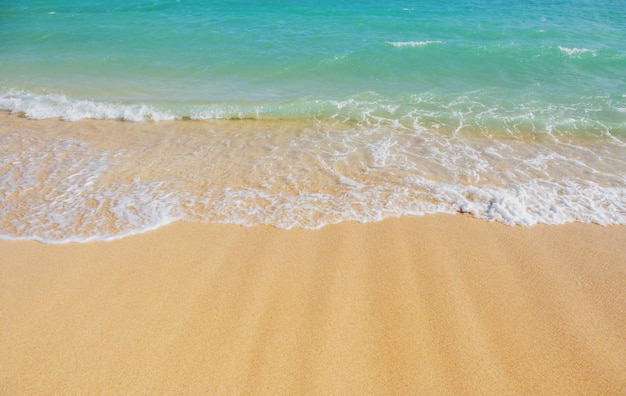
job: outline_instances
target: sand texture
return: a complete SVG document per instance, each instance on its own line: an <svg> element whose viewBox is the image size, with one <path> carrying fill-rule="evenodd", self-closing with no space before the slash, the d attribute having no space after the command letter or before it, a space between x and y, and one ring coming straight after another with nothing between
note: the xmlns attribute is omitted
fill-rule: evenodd
<svg viewBox="0 0 626 396"><path fill-rule="evenodd" d="M28 241L0 241L0 395L45 394L453 394L535 394L626 395L626 227L571 223L561 226L510 227L465 216L435 215L387 220L369 224L343 223L316 230L283 230L261 226L248 228L232 225L175 223L151 232L114 241L51 245Z"/></svg>

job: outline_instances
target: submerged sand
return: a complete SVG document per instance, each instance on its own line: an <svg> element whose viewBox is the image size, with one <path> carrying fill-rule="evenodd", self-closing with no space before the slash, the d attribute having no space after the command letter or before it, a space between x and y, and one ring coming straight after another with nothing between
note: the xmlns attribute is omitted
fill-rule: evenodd
<svg viewBox="0 0 626 396"><path fill-rule="evenodd" d="M560 226L510 227L457 214L399 218L364 224L346 222L316 230L283 230L262 226L247 228L233 225L176 223L151 232L110 242L52 245L29 241L0 241L0 394L582 394L622 394L626 393L626 227L572 223Z"/></svg>

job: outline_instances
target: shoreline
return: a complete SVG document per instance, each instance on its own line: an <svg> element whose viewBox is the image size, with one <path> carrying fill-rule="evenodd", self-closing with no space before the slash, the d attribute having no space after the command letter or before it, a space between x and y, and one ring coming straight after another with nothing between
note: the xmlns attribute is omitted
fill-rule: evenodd
<svg viewBox="0 0 626 396"><path fill-rule="evenodd" d="M626 373L621 365L626 358L626 317L622 308L626 297L626 227L576 223L513 227L460 215L407 216L370 223L345 222L312 230L176 222L156 230L111 241L58 244L46 244L34 241L0 241L0 394L85 393L281 393L468 394L618 394L626 388Z"/></svg>

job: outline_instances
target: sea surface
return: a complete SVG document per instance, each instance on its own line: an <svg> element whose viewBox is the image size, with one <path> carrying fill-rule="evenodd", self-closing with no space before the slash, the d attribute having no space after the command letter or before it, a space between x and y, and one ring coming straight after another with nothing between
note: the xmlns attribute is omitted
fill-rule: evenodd
<svg viewBox="0 0 626 396"><path fill-rule="evenodd" d="M111 239L155 228L176 220L313 228L343 221L375 221L394 216L460 212L510 225L559 224L574 221L626 225L626 0L518 1L447 0L443 1L374 0L322 1L179 0L175 1L115 0L17 0L0 2L0 207L0 238L57 242Z"/></svg>

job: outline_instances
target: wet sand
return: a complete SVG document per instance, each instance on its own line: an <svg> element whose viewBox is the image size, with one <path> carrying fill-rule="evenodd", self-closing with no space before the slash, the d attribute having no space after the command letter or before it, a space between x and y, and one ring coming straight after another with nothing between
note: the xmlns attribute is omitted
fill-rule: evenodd
<svg viewBox="0 0 626 396"><path fill-rule="evenodd" d="M262 226L246 228L234 225L175 223L154 231L113 241L53 245L30 241L0 241L0 394L544 394L625 394L626 386L626 227L572 223L560 226L510 227L459 214L400 218L364 224L346 222L316 230L283 230Z"/></svg>

